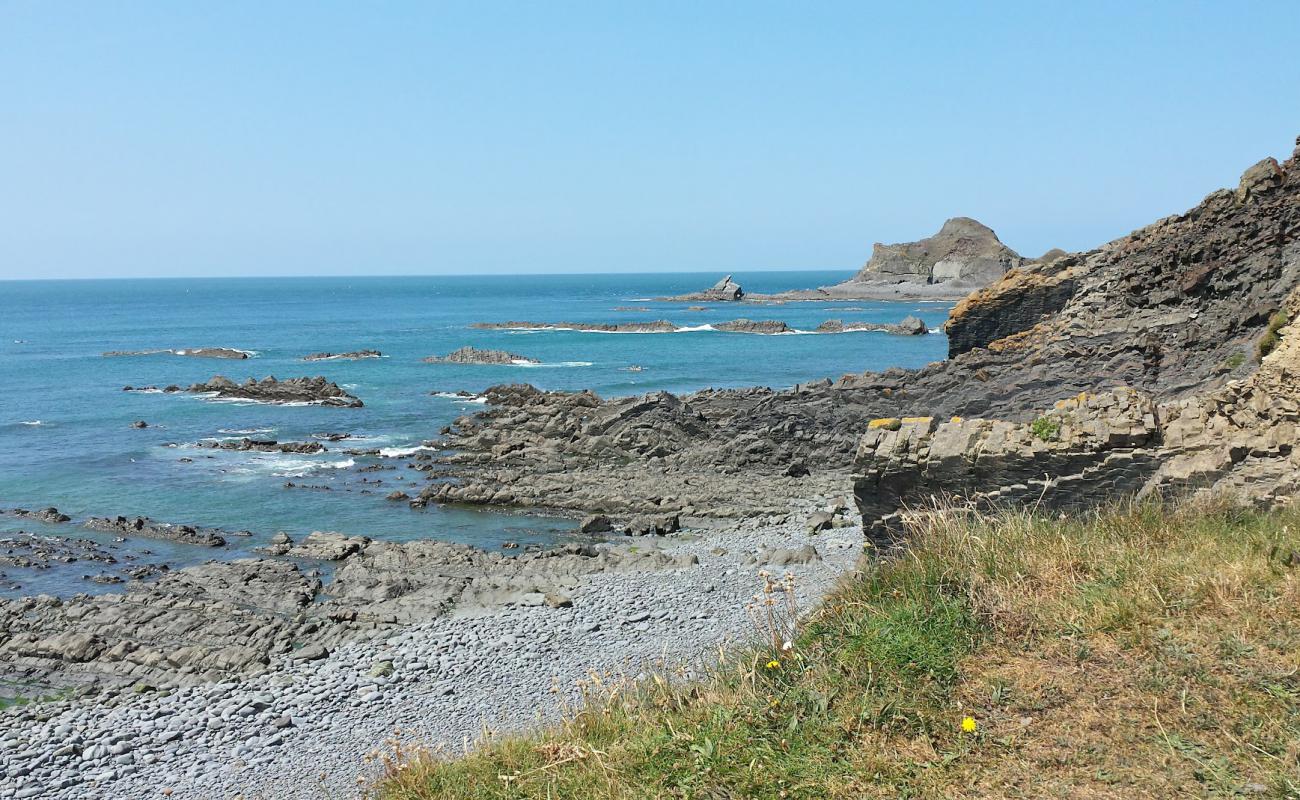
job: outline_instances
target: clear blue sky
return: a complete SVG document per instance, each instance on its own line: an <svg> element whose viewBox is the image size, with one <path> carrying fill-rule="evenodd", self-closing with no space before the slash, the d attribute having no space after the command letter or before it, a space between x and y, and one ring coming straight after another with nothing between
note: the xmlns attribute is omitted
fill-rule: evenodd
<svg viewBox="0 0 1300 800"><path fill-rule="evenodd" d="M1089 248L1192 204L1263 156L1288 156L1300 127L1300 60L1293 2L746 3L52 2L0 2L0 278L167 275L476 273L856 268L875 242L909 240L930 234L950 215L977 216L1022 253Z"/></svg>

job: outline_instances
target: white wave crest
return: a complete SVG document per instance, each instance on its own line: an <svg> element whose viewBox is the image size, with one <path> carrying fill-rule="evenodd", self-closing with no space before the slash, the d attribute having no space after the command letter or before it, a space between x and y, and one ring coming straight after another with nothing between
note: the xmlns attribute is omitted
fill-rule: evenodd
<svg viewBox="0 0 1300 800"><path fill-rule="evenodd" d="M274 432L276 428L260 428L238 429L226 429L218 429L217 433L236 435L248 435Z"/></svg>
<svg viewBox="0 0 1300 800"><path fill-rule="evenodd" d="M345 469L353 467L355 463L355 459L349 458L341 461L323 462L318 462L301 459L277 459L273 466L279 470L271 473L276 477L302 477L318 470L331 469Z"/></svg>
<svg viewBox="0 0 1300 800"><path fill-rule="evenodd" d="M525 368L557 368L580 367L592 367L594 362L586 361L571 361L548 363L535 363L519 360L512 362L514 366Z"/></svg>
<svg viewBox="0 0 1300 800"><path fill-rule="evenodd" d="M449 392L434 392L433 396L451 400L462 403L479 404L486 404L487 398L480 395L471 395Z"/></svg>
<svg viewBox="0 0 1300 800"><path fill-rule="evenodd" d="M20 424L27 426L41 426L44 424L42 420L30 420L28 421L21 421Z"/></svg>
<svg viewBox="0 0 1300 800"><path fill-rule="evenodd" d="M421 451L431 451L435 449L424 445L418 445L406 447L395 447L379 448L378 455L385 458L396 458L409 456Z"/></svg>

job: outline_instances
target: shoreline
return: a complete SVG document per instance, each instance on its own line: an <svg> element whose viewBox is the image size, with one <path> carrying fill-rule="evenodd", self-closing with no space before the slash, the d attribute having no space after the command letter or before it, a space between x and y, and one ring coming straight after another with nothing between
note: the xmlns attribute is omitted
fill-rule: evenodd
<svg viewBox="0 0 1300 800"><path fill-rule="evenodd" d="M356 790L363 757L398 728L422 743L458 749L488 726L498 731L521 730L556 716L564 703L578 699L576 684L591 672L635 675L660 663L668 668L706 663L715 647L744 642L753 630L743 606L758 588L759 569L795 574L803 610L810 608L856 564L861 553L861 528L856 525L809 534L804 521L818 504L795 501L785 522L754 519L662 537L630 539L630 547L699 559L697 564L674 569L595 573L583 576L568 594L572 607L514 607L482 614L458 613L408 625L377 638L340 643L326 658L305 662L276 656L266 671L245 678L178 688L169 694L119 689L77 699L36 702L0 711L7 728L0 736L0 796L27 797L30 786L47 787L64 797L139 796L170 787L173 797L208 798L242 793L249 797L283 798L341 796ZM749 558L760 551L785 548L787 559L804 544L813 544L821 558L810 563L766 566ZM385 671L381 663L391 661L392 675L370 676Z"/></svg>

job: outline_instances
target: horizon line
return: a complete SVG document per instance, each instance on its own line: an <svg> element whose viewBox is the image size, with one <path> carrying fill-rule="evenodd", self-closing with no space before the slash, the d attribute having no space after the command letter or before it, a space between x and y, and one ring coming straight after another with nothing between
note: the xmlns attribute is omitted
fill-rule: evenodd
<svg viewBox="0 0 1300 800"><path fill-rule="evenodd" d="M474 277L478 278L505 277L545 277L608 276L686 275L703 274L710 275L731 274L793 272L856 272L862 268L831 267L790 267L786 268L761 268L727 271L721 268L710 270L681 270L618 272L584 271L580 272L466 273L419 273L373 274L348 273L307 275L301 274L261 275L192 275L170 276L161 275L84 277L34 277L0 278L0 283L35 282L74 282L148 280L265 280L288 279L373 278L429 278Z"/></svg>

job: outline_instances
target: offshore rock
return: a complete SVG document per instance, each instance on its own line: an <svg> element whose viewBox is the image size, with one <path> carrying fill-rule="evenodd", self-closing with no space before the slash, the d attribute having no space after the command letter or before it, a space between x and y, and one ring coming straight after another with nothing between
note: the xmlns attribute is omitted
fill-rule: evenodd
<svg viewBox="0 0 1300 800"><path fill-rule="evenodd" d="M337 385L321 376L294 378L281 381L270 375L260 381L250 378L244 384L238 384L223 376L217 375L207 382L192 385L187 391L194 393L208 393L220 398L241 399L274 404L307 404L338 407L359 408L363 406L362 401L346 392Z"/></svg>
<svg viewBox="0 0 1300 800"><path fill-rule="evenodd" d="M164 354L189 357L230 359L241 360L250 358L250 352L231 348L222 348L200 347L201 348L178 349L162 349L135 351L111 351L102 353L103 357L122 357Z"/></svg>
<svg viewBox="0 0 1300 800"><path fill-rule="evenodd" d="M561 330L609 333L660 333L676 331L679 327L666 320L654 320L656 321L617 323L548 322L514 321L491 323L485 322L473 323L470 327L478 329L499 330Z"/></svg>
<svg viewBox="0 0 1300 800"><path fill-rule="evenodd" d="M503 365L536 364L541 363L532 358L500 350L483 350L470 346L464 346L444 356L428 356L423 361L427 363L445 363L491 365Z"/></svg>
<svg viewBox="0 0 1300 800"><path fill-rule="evenodd" d="M163 540L206 547L220 547L226 544L225 536L226 532L216 528L179 524L157 522L147 517L132 517L118 516L113 518L90 517L83 525L87 529L129 537L137 537Z"/></svg>
<svg viewBox="0 0 1300 800"><path fill-rule="evenodd" d="M384 357L381 351L369 349L346 352L342 353L322 352L310 354L303 357L304 361L354 360L370 359Z"/></svg>
<svg viewBox="0 0 1300 800"><path fill-rule="evenodd" d="M745 293L740 285L732 280L732 276L729 274L720 280L712 287L704 291L671 297L656 298L661 301L682 302L731 302L740 301L745 297Z"/></svg>
<svg viewBox="0 0 1300 800"><path fill-rule="evenodd" d="M327 449L319 441L305 442L279 442L275 440L258 440L245 437L237 440L206 440L198 442L195 446L201 448L234 451L274 452L300 454L313 454L323 452Z"/></svg>

